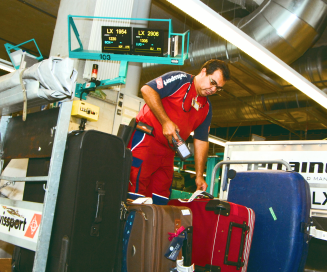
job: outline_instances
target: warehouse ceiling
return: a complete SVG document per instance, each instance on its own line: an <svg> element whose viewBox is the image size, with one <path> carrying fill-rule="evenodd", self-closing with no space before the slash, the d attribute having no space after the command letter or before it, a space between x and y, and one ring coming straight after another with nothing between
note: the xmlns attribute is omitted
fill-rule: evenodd
<svg viewBox="0 0 327 272"><path fill-rule="evenodd" d="M285 128L292 132L327 128L327 111L290 85L236 49L229 45L221 38L207 30L202 25L169 4L164 0L153 0L150 18L173 18L174 32L182 32L191 29L191 37L190 58L185 65L176 68L195 74L199 71L201 64L213 57L223 59L228 62L232 75L232 80L227 83L223 91L211 98L213 109L212 127L248 126L273 123ZM305 6L308 0L286 0L282 1L254 0L203 0L203 2L231 21L274 53L287 62L322 89L327 88L326 54L327 50L323 47L327 45L326 17L323 0L311 0L311 6ZM0 40L0 58L10 61L3 44L8 43L15 45L34 38L46 59L49 55L60 0L7 0L0 2L0 21L1 25ZM253 30L254 18L258 18L257 23L263 27L264 23L262 18L267 18L270 23L269 27L280 24L283 17L287 19L287 12L282 13L277 23L272 20L280 15L278 6L287 4L294 10L301 10L296 14L298 22L296 27L297 35L286 41L283 47L268 47L276 40L270 40ZM176 67L158 65L150 66L144 65L141 82L142 83ZM268 7L273 11L265 14L260 8L269 4L279 1L279 5ZM36 48L26 45L26 49L36 53ZM320 13L313 8L317 5L321 5ZM154 22L150 27L157 27ZM289 49L293 54L287 53Z"/></svg>
<svg viewBox="0 0 327 272"><path fill-rule="evenodd" d="M22 43L31 39L35 39L42 54L47 58L49 55L58 10L59 6L60 0L4 0L0 2L0 23L1 27L0 36L0 58L10 61L4 46L5 43L9 43L15 45ZM37 50L35 46L30 46L33 44L28 44L25 48L37 54Z"/></svg>
<svg viewBox="0 0 327 272"><path fill-rule="evenodd" d="M228 61L232 76L231 80L225 85L223 91L214 96L210 97L213 107L212 128L227 127L249 126L267 124L275 124L288 130L301 138L301 131L323 129L327 128L326 110L285 81L211 31L189 21L188 16L179 11L163 13L173 7L169 5L166 9L159 6L151 10L151 16L173 16L173 22L179 22L176 32L184 32L185 26L194 27L191 31L189 59L178 69L194 74L198 73L202 64L211 58L217 58ZM327 2L322 0L242 0L202 1L232 22L250 36L324 91L327 86L326 48ZM142 73L141 84L172 69L163 65L145 64ZM163 0L157 0L162 5L166 2Z"/></svg>

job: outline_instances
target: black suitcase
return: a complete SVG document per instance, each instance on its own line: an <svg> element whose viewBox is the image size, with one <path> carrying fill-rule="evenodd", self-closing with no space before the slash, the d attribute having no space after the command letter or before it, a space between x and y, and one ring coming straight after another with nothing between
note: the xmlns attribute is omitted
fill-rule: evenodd
<svg viewBox="0 0 327 272"><path fill-rule="evenodd" d="M127 190L132 159L131 151L127 149L122 139L116 136L91 130L83 132L76 132L68 137L62 170L49 251L46 271L120 271L122 246L122 234L124 222L121 218L121 206L127 196ZM15 262L15 271L26 271L23 262ZM15 258L23 260L22 256L16 254Z"/></svg>

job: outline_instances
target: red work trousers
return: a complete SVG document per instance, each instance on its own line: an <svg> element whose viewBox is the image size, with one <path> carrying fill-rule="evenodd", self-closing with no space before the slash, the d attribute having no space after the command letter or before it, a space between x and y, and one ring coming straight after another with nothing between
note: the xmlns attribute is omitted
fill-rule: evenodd
<svg viewBox="0 0 327 272"><path fill-rule="evenodd" d="M129 187L128 188L128 198L135 199L144 196L153 198L154 204L166 204L170 194L170 189L173 178L173 165L175 152L168 147L160 143L152 136L136 131L134 134L130 144L133 156L133 162L131 170Z"/></svg>

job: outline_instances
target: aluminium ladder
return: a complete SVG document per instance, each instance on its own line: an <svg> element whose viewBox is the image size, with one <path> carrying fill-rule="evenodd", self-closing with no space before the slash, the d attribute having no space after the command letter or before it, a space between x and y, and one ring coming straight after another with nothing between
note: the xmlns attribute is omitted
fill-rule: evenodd
<svg viewBox="0 0 327 272"><path fill-rule="evenodd" d="M35 252L35 256L33 268L33 272L45 272L48 255L51 233L57 197L61 172L69 125L72 106L72 101L66 101L68 102L63 102L59 111L53 145L48 176L40 177L27 177L23 178L19 177L10 177L0 176L0 179L17 182L42 181L47 181L45 197L43 204L23 201L12 200L4 198L0 198L0 203L5 201L7 205L24 208L24 206L42 205L42 217L39 229L39 234L37 240ZM0 173L2 173L2 161L4 137L6 132L8 123L11 117L7 116L2 116L0 123L0 158L1 162L0 167ZM2 239L16 245L23 245L27 240L0 233L0 239Z"/></svg>

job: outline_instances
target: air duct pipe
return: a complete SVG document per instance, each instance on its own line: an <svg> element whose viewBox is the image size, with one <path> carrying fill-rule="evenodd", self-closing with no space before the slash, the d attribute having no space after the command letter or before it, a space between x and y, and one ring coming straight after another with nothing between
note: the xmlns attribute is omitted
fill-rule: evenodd
<svg viewBox="0 0 327 272"><path fill-rule="evenodd" d="M224 123L229 123L237 121L261 121L262 119L261 113L267 114L267 113L280 110L287 110L304 108L312 106L316 108L317 104L309 99L306 95L297 91L293 91L280 94L276 93L267 94L250 97L244 97L240 100L231 100L227 99L219 101L217 105L213 110L213 120L215 117L219 117L219 120L224 120Z"/></svg>
<svg viewBox="0 0 327 272"><path fill-rule="evenodd" d="M322 0L264 0L254 12L243 18L234 20L233 23L250 36L285 62L289 64L295 61L307 51L317 40L321 35L327 24L327 4ZM202 31L196 31L191 33L191 38L189 58L181 69L187 72L196 74L204 62L210 58L229 59L236 57L246 57L233 45L227 42L216 34L206 29ZM141 84L167 71L172 70L172 67L167 65L157 65L145 64L143 67Z"/></svg>

